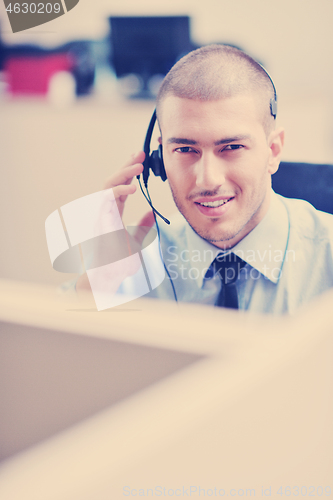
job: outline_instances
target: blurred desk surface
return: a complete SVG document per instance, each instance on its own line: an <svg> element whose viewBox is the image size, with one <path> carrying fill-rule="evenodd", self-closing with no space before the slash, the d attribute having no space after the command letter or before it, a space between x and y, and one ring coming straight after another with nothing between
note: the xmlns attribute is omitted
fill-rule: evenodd
<svg viewBox="0 0 333 500"><path fill-rule="evenodd" d="M93 311L82 304L55 297L53 289L4 281L0 285L0 316L1 338L5 338L12 325L16 325L25 338L34 330L52 340L56 334L71 338L122 344L139 359L142 347L183 356L179 366L147 383L107 406L72 425L3 461L0 467L0 496L2 500L62 500L119 499L128 496L216 496L266 496L281 498L290 491L309 496L329 496L329 486L332 494L333 439L332 364L333 326L332 293L327 294L292 318L258 317L242 313L194 305L178 305L142 299L102 312ZM138 365L132 374L139 380L144 372L157 369L148 365ZM69 381L78 373L69 371L64 375ZM156 363L163 365L167 357L161 356ZM154 353L142 360L156 358ZM6 372L1 378L6 381Z"/></svg>

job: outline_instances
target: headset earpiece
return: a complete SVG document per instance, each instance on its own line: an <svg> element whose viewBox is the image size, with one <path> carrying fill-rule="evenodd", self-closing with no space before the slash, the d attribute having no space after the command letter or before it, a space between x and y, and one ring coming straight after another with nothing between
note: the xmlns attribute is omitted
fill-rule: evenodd
<svg viewBox="0 0 333 500"><path fill-rule="evenodd" d="M166 174L163 161L162 145L160 143L158 150L154 150L150 155L149 158L149 167L153 172L155 176L157 176L161 177L162 181L165 181L167 177Z"/></svg>
<svg viewBox="0 0 333 500"><path fill-rule="evenodd" d="M136 175L139 182L140 188L143 194L154 213L160 217L168 224L170 224L170 221L164 217L161 213L156 210L151 201L148 189L148 180L151 169L155 176L160 176L163 181L165 181L167 177L166 174L163 161L162 147L160 144L158 150L154 150L150 155L150 144L153 131L156 120L156 110L155 110L150 121L146 135L145 139L144 146L145 159L143 163L143 170L142 174L144 183L147 193L147 195L144 191L140 179L140 175Z"/></svg>
<svg viewBox="0 0 333 500"><path fill-rule="evenodd" d="M142 174L145 187L147 186L150 170L157 176L161 177L162 181L165 181L167 178L164 166L163 159L162 145L159 145L158 149L151 152L150 154L150 144L153 132L154 126L156 122L156 110L155 110L150 121L145 139L144 145L145 159L143 163L144 169Z"/></svg>

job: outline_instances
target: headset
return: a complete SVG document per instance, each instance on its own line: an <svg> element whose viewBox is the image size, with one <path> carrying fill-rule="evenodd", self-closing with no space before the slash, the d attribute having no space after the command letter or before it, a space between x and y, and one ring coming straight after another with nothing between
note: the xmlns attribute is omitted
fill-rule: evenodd
<svg viewBox="0 0 333 500"><path fill-rule="evenodd" d="M153 211L157 215L168 224L171 222L158 212L153 205L149 195L148 186L148 179L151 171L164 182L167 178L163 160L162 144L160 144L157 150L150 151L151 138L152 138L154 127L157 120L156 113L156 108L152 115L146 134L143 148L145 155L145 159L143 163L143 169L142 176L144 185L147 192L147 196L144 192L140 180L140 175L137 176L141 190L148 203ZM274 94L274 97L270 99L270 112L274 119L276 119L277 111L277 92L273 81L267 70L259 63L258 64L271 82Z"/></svg>
<svg viewBox="0 0 333 500"><path fill-rule="evenodd" d="M164 165L162 151L162 145L160 144L158 149L151 152L150 154L150 145L153 132L156 121L156 109L155 109L151 118L147 131L145 139L143 148L145 155L145 159L143 163L143 171L141 175L136 176L139 182L140 188L145 198L153 211L154 215L158 215L163 221L169 225L170 221L166 218L159 212L155 208L152 204L148 189L148 180L150 173L150 169L154 174L156 176L161 177L162 181L165 181L167 178ZM147 193L144 192L140 178L142 174L144 185ZM155 219L156 222L156 216Z"/></svg>

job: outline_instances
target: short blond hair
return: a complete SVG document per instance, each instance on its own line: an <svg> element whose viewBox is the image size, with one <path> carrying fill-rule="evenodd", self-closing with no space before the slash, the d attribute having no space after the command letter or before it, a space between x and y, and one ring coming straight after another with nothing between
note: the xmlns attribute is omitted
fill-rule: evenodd
<svg viewBox="0 0 333 500"><path fill-rule="evenodd" d="M170 95L182 98L204 101L213 101L228 98L242 94L256 94L259 98L262 105L263 125L267 135L274 127L274 118L271 113L270 106L270 100L275 98L275 89L270 78L261 65L246 53L232 46L215 44L202 47L187 54L176 63L165 77L160 88L157 98L157 117L160 124L161 110L161 105L165 98Z"/></svg>

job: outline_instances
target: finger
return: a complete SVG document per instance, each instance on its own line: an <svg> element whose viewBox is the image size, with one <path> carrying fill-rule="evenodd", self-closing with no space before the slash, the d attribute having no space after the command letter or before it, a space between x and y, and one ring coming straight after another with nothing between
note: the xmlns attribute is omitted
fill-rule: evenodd
<svg viewBox="0 0 333 500"><path fill-rule="evenodd" d="M119 185L115 187L112 188L113 193L116 201L124 202L126 199L128 195L135 193L135 192L137 188L134 184L129 184L131 185Z"/></svg>
<svg viewBox="0 0 333 500"><path fill-rule="evenodd" d="M143 170L143 166L140 162L130 166L124 167L116 173L111 176L105 183L105 189L111 188L120 185L127 185L131 183L134 177L141 174Z"/></svg>
<svg viewBox="0 0 333 500"><path fill-rule="evenodd" d="M106 195L102 207L103 212L107 213L112 210L113 204L117 204L121 214L123 210L123 206L128 196L136 192L137 188L135 185L120 185L103 191L107 194ZM113 193L111 196L108 194L109 189Z"/></svg>
<svg viewBox="0 0 333 500"><path fill-rule="evenodd" d="M135 185L121 185L110 188L104 190L105 194L105 198L103 202L102 209L103 213L107 213L113 210L115 205L116 207L117 205L120 216L122 216L124 208L124 204L128 196L136 192L137 188ZM109 191L111 191L113 195L109 195Z"/></svg>
<svg viewBox="0 0 333 500"><path fill-rule="evenodd" d="M131 155L130 160L125 164L125 168L127 166L129 166L134 163L141 163L143 162L145 158L145 153L142 151L140 151L136 153Z"/></svg>
<svg viewBox="0 0 333 500"><path fill-rule="evenodd" d="M130 159L117 173L112 175L106 182L106 187L110 187L121 184L130 183L133 177L142 173L143 168L142 163L145 158L145 152L141 151L132 155Z"/></svg>

